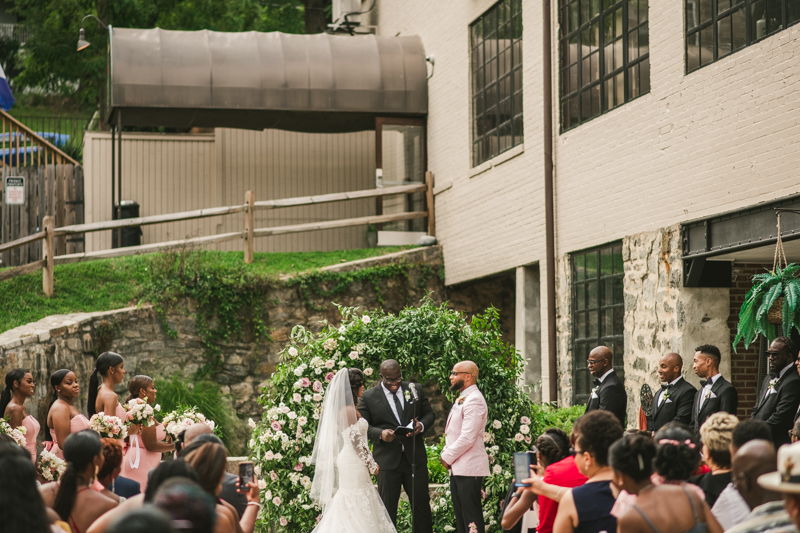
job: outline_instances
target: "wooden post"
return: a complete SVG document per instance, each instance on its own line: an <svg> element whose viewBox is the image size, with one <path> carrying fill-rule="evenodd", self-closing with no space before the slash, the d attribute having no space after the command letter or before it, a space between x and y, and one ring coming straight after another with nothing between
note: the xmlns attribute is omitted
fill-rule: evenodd
<svg viewBox="0 0 800 533"><path fill-rule="evenodd" d="M426 199L428 215L427 219L428 223L428 235L434 237L435 237L435 219L434 206L433 183L433 175L431 171L426 171L425 176L425 180L427 188L426 193Z"/></svg>
<svg viewBox="0 0 800 533"><path fill-rule="evenodd" d="M246 205L245 210L245 232L244 255L244 260L246 264L251 264L253 260L254 250L254 237L253 233L254 227L254 191L248 190L245 196L245 201Z"/></svg>
<svg viewBox="0 0 800 533"><path fill-rule="evenodd" d="M54 231L55 227L53 217L48 215L44 217L43 224L43 229L46 233L46 237L43 241L43 258L45 261L45 265L43 268L43 292L48 297L52 296L54 285L54 260L55 250Z"/></svg>

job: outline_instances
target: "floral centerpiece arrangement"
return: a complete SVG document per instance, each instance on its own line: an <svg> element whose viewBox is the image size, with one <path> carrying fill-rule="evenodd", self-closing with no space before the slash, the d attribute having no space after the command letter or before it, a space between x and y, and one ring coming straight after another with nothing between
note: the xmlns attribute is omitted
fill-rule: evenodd
<svg viewBox="0 0 800 533"><path fill-rule="evenodd" d="M103 437L118 439L123 439L127 437L127 429L124 422L115 416L105 415L102 411L92 416L89 421L90 425L90 428L98 432Z"/></svg>
<svg viewBox="0 0 800 533"><path fill-rule="evenodd" d="M144 400L140 398L134 398L127 403L126 416L126 425L141 425L144 427L150 427L156 423L155 416L155 411L160 409L160 405L151 406Z"/></svg>
<svg viewBox="0 0 800 533"><path fill-rule="evenodd" d="M21 426L14 428L11 427L6 418L2 418L0 421L0 434L8 435L13 438L16 443L24 447L26 444L26 437L25 437L27 430L24 426Z"/></svg>
<svg viewBox="0 0 800 533"><path fill-rule="evenodd" d="M216 432L216 425L214 421L207 418L204 414L197 411L197 408L181 406L177 409L167 414L162 421L166 432L173 440L177 440L180 433L184 431L190 426L196 423L205 423L211 430Z"/></svg>
<svg viewBox="0 0 800 533"><path fill-rule="evenodd" d="M53 453L47 450L43 450L40 455L40 460L38 464L39 471L43 478L48 481L58 481L66 469L66 462Z"/></svg>

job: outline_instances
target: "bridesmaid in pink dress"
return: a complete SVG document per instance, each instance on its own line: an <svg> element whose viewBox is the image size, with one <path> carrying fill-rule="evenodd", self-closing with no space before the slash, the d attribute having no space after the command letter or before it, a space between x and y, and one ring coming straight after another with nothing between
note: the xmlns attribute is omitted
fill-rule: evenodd
<svg viewBox="0 0 800 533"><path fill-rule="evenodd" d="M24 369L18 368L9 372L5 378L5 388L0 396L0 413L9 418L10 427L14 428L22 426L26 427L26 443L25 447L31 455L32 461L36 463L37 451L36 445L40 424L36 418L28 414L24 406L24 401L34 395L35 389L35 384L31 373Z"/></svg>
<svg viewBox="0 0 800 533"><path fill-rule="evenodd" d="M52 441L49 450L63 459L63 453L58 446L59 442L63 443L70 434L89 428L89 420L77 410L74 404L80 393L80 387L75 373L67 369L61 369L51 374L50 383L53 393L53 398L51 402L47 418L47 425L49 429Z"/></svg>
<svg viewBox="0 0 800 533"><path fill-rule="evenodd" d="M126 418L125 408L120 404L118 396L114 391L115 387L123 381L125 373L123 358L119 354L112 352L105 352L98 357L95 370L90 379L87 406L87 410L89 417L97 413L112 414L124 422ZM128 427L128 435L140 433L141 427L137 425ZM102 379L102 384L98 385L99 378ZM121 444L123 439L119 439Z"/></svg>
<svg viewBox="0 0 800 533"><path fill-rule="evenodd" d="M162 424L158 423L147 428L143 428L140 435L132 436L126 453L123 459L121 475L139 482L142 492L146 490L148 472L160 464L162 453L174 451L174 446L170 441ZM157 390L151 377L143 375L137 375L131 381L129 387L130 393L126 400L126 404L135 398L140 398L155 406Z"/></svg>

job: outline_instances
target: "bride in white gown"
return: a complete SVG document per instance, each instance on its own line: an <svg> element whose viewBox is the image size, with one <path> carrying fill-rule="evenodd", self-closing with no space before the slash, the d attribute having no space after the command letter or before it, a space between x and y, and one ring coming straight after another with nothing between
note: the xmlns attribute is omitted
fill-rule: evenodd
<svg viewBox="0 0 800 533"><path fill-rule="evenodd" d="M311 462L316 465L310 495L322 507L323 515L313 533L397 533L373 483L370 474L376 474L379 468L369 450L367 434L368 424L357 412L355 404L363 392L364 379L360 369L345 369L338 371L326 391L318 430Z"/></svg>

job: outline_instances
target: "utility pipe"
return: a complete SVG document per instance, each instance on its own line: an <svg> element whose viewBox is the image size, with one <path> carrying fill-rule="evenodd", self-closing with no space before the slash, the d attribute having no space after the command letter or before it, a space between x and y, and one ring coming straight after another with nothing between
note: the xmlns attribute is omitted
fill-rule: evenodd
<svg viewBox="0 0 800 533"><path fill-rule="evenodd" d="M543 119L545 215L546 245L546 270L547 306L549 398L549 402L557 402L558 397L556 307L555 247L554 194L554 183L552 149L553 140L552 121L552 92L551 5L550 0L543 0L543 39L542 43L543 73Z"/></svg>

